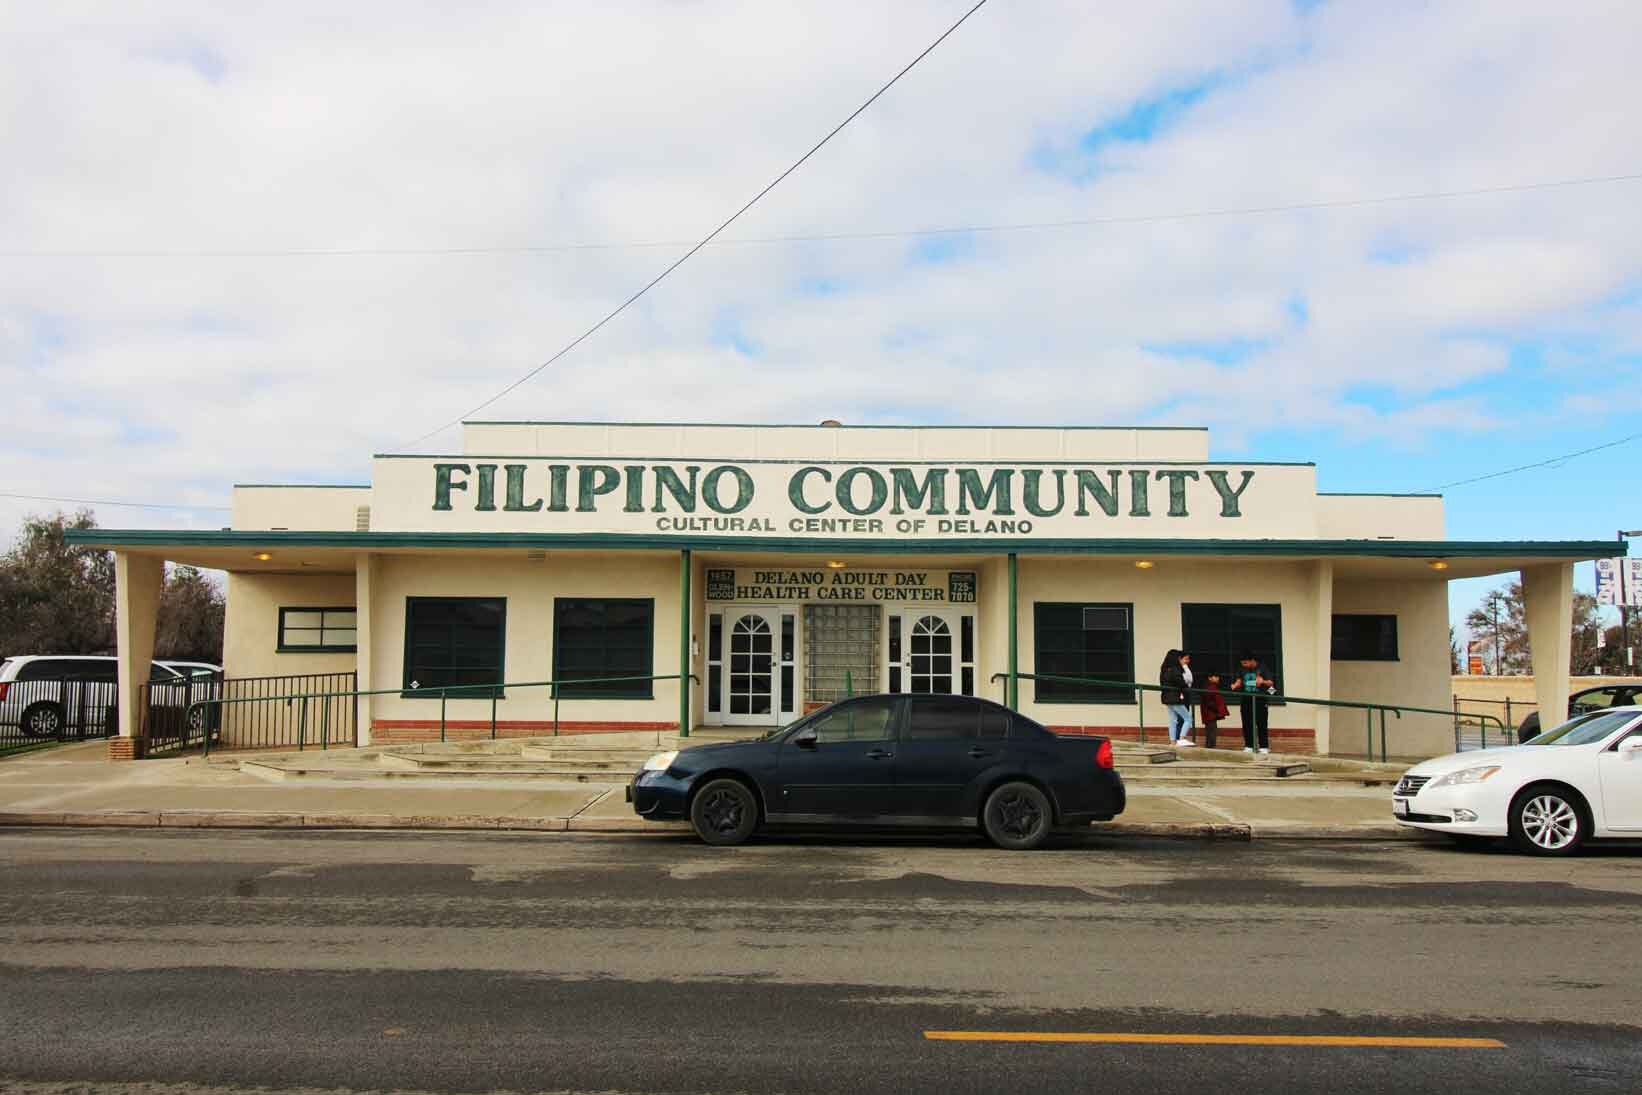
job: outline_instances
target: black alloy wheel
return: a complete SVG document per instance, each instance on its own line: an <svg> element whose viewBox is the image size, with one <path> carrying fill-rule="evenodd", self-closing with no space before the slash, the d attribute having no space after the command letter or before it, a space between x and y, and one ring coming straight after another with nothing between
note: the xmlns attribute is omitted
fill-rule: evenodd
<svg viewBox="0 0 1642 1095"><path fill-rule="evenodd" d="M998 787L988 796L983 811L983 828L988 838L998 847L1008 850L1029 850L1040 846L1048 836L1053 820L1052 809L1046 795L1035 786L1024 782L1009 782Z"/></svg>
<svg viewBox="0 0 1642 1095"><path fill-rule="evenodd" d="M708 844L719 846L739 845L749 838L758 824L758 806L752 791L737 779L721 778L709 782L696 794L691 807L691 822L699 837Z"/></svg>
<svg viewBox="0 0 1642 1095"><path fill-rule="evenodd" d="M1518 793L1511 805L1508 820L1511 839L1518 849L1531 854L1549 856L1567 856L1576 854L1585 842L1592 824L1584 801L1569 789L1553 784L1541 784L1528 787Z"/></svg>
<svg viewBox="0 0 1642 1095"><path fill-rule="evenodd" d="M23 713L20 722L22 733L27 737L40 739L55 738L59 737L64 726L64 717L61 709L57 704L49 702L39 702L28 707Z"/></svg>

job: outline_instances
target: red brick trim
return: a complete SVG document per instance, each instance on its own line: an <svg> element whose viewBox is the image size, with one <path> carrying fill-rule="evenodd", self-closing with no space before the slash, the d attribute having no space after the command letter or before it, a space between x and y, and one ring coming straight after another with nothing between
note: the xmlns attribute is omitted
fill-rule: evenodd
<svg viewBox="0 0 1642 1095"><path fill-rule="evenodd" d="M143 756L145 741L141 739L121 736L117 736L107 739L108 755L108 761L133 761Z"/></svg>
<svg viewBox="0 0 1642 1095"><path fill-rule="evenodd" d="M1273 749L1287 753L1316 754L1315 728L1274 728L1269 729L1269 738ZM1056 734L1066 736L1101 736L1124 742L1139 742L1140 736L1139 729L1133 726L1076 726L1057 725L1048 727ZM1234 724L1221 723L1217 730L1217 745L1222 748L1241 748L1243 740L1241 726ZM1164 726L1146 727L1146 744L1166 744L1168 740L1168 729ZM1193 740L1202 745L1201 727L1193 729Z"/></svg>

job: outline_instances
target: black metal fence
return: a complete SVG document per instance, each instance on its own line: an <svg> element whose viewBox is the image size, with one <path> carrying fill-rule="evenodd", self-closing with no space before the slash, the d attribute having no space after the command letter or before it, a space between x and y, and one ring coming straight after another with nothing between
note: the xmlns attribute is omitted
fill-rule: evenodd
<svg viewBox="0 0 1642 1095"><path fill-rule="evenodd" d="M118 717L115 699L118 691L112 682L78 679L35 679L0 683L0 752L35 743L104 738L118 732Z"/></svg>
<svg viewBox="0 0 1642 1095"><path fill-rule="evenodd" d="M358 674L350 672L244 678L196 677L187 684L156 683L148 686L145 719L146 753L151 756L202 747L209 735L210 749L326 748L331 745L357 745L357 706L352 695L335 695L355 692Z"/></svg>

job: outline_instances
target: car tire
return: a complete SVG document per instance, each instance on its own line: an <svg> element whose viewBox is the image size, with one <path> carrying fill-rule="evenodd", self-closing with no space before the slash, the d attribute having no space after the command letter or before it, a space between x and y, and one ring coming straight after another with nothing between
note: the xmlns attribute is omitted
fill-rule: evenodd
<svg viewBox="0 0 1642 1095"><path fill-rule="evenodd" d="M1550 856L1566 856L1576 854L1587 839L1592 824L1589 811L1581 796L1565 787L1553 784L1539 784L1524 789L1512 800L1508 820L1511 840L1519 850L1530 854Z"/></svg>
<svg viewBox="0 0 1642 1095"><path fill-rule="evenodd" d="M758 805L752 790L738 779L720 778L709 782L698 791L691 803L691 823L697 834L705 843L717 846L731 846L743 843L751 836L759 821Z"/></svg>
<svg viewBox="0 0 1642 1095"><path fill-rule="evenodd" d="M20 719L20 728L24 736L37 739L51 739L60 737L65 725L62 709L54 702L38 702L25 709Z"/></svg>
<svg viewBox="0 0 1642 1095"><path fill-rule="evenodd" d="M1039 847L1046 839L1053 825L1053 809L1045 793L1030 783L1016 781L1001 784L988 795L982 810L982 828L989 840L1000 848L1008 850L1029 850Z"/></svg>

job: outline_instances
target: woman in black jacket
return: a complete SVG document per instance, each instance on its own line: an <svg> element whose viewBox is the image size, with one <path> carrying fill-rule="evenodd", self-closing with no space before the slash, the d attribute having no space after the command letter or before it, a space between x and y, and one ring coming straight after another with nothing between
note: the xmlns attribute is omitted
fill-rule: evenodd
<svg viewBox="0 0 1642 1095"><path fill-rule="evenodd" d="M1163 690L1161 697L1168 710L1170 739L1172 745L1189 747L1195 745L1190 736L1192 728L1192 711L1189 691L1193 684L1189 655L1177 649L1170 649L1161 665L1159 682Z"/></svg>

